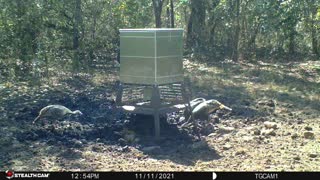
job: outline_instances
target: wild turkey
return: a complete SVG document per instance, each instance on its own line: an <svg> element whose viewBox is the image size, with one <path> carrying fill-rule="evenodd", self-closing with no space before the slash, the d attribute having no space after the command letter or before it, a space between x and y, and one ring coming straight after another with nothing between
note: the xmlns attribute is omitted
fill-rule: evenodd
<svg viewBox="0 0 320 180"><path fill-rule="evenodd" d="M43 118L48 118L53 119L53 118L57 119L61 119L67 115L72 114L77 114L82 115L82 112L78 110L72 111L66 107L61 105L48 105L40 110L39 115L34 119L33 123L35 123L38 119Z"/></svg>

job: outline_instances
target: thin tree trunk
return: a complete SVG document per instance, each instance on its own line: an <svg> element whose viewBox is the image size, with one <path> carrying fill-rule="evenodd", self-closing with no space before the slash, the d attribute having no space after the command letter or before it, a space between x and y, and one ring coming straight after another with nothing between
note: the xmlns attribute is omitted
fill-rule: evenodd
<svg viewBox="0 0 320 180"><path fill-rule="evenodd" d="M187 35L187 46L190 48L194 48L198 51L203 46L204 42L204 38L205 20L205 1L203 0L191 0L191 12L188 24Z"/></svg>
<svg viewBox="0 0 320 180"><path fill-rule="evenodd" d="M23 1L16 1L17 3L17 19L18 23L17 30L17 37L19 38L17 48L18 46L18 52L17 54L19 58L22 62L22 65L16 65L15 68L15 72L17 77L26 77L26 75L28 75L30 71L30 64L28 56L28 48L31 44L30 43L30 39L28 39L26 34L27 34L26 30L27 30L25 26L24 28L23 17L26 12L26 7L24 3L26 3Z"/></svg>
<svg viewBox="0 0 320 180"><path fill-rule="evenodd" d="M48 81L49 79L49 62L47 52L47 50L45 50L44 53L45 67L45 76L47 79Z"/></svg>
<svg viewBox="0 0 320 180"><path fill-rule="evenodd" d="M311 33L311 37L312 53L316 55L320 55L318 44L317 35L317 27L315 25L315 21L316 21L315 17L317 16L317 10L318 10L317 6L313 5L315 4L315 0L306 0L307 6L308 6L307 11L306 19L308 23L307 22L307 27Z"/></svg>
<svg viewBox="0 0 320 180"><path fill-rule="evenodd" d="M166 17L167 15L166 20L166 27L169 28L170 28L170 10L168 6L166 9Z"/></svg>
<svg viewBox="0 0 320 180"><path fill-rule="evenodd" d="M194 14L193 16L193 11L191 11L190 16L188 21L187 30L187 41L186 43L188 48L191 48L192 47L193 35L192 28L193 30L193 20Z"/></svg>
<svg viewBox="0 0 320 180"><path fill-rule="evenodd" d="M312 46L312 50L313 54L318 55L319 55L318 46L318 42L316 36L316 30L314 24L314 19L315 13L318 11L315 11L311 10L311 32Z"/></svg>
<svg viewBox="0 0 320 180"><path fill-rule="evenodd" d="M91 42L94 44L96 37L96 26L97 18L97 14L98 13L94 12L93 17L93 21L91 29ZM87 63L88 69L89 70L91 70L93 62L94 58L95 60L94 47L92 46L90 46L89 51L89 58Z"/></svg>
<svg viewBox="0 0 320 180"><path fill-rule="evenodd" d="M238 61L239 51L239 44L240 28L240 0L236 0L235 3L236 1L236 25L234 34L233 49L232 57L233 61Z"/></svg>
<svg viewBox="0 0 320 180"><path fill-rule="evenodd" d="M79 42L80 36L79 31L81 16L81 0L76 0L75 3L74 23L73 26L73 49L74 53L73 64L73 68L74 70L78 70L80 65L80 53Z"/></svg>
<svg viewBox="0 0 320 180"><path fill-rule="evenodd" d="M97 15L95 12L93 17L92 32L92 40L96 39L95 38L96 33L96 29Z"/></svg>
<svg viewBox="0 0 320 180"><path fill-rule="evenodd" d="M209 41L212 47L213 46L216 44L215 41L215 31L218 23L216 22L211 26L210 31L210 41Z"/></svg>
<svg viewBox="0 0 320 180"><path fill-rule="evenodd" d="M174 9L173 0L170 0L170 18L171 28L174 28L175 27L174 20Z"/></svg>
<svg viewBox="0 0 320 180"><path fill-rule="evenodd" d="M220 19L215 17L217 17L214 11L217 6L219 5L220 1L221 0L215 0L214 2L213 0L212 6L211 4L208 8L209 13L211 14L210 18L208 22L209 34L209 42L211 47L214 47L216 43L215 40L216 27L217 27L219 20Z"/></svg>
<svg viewBox="0 0 320 180"><path fill-rule="evenodd" d="M187 6L184 6L183 10L184 18L184 23L187 24L188 23L188 19Z"/></svg>
<svg viewBox="0 0 320 180"><path fill-rule="evenodd" d="M155 20L156 28L161 28L161 16L163 1L165 0L152 0L154 10Z"/></svg>
<svg viewBox="0 0 320 180"><path fill-rule="evenodd" d="M256 38L261 25L260 21L259 23L256 28L255 27L254 33L251 37L249 42L249 46L250 48L249 49L254 52L255 52L256 42Z"/></svg>
<svg viewBox="0 0 320 180"><path fill-rule="evenodd" d="M316 31L313 27L311 31L312 41L312 48L313 54L318 55L319 55L318 46L318 42L316 36Z"/></svg>
<svg viewBox="0 0 320 180"><path fill-rule="evenodd" d="M290 27L292 28L289 35L289 53L290 55L294 55L295 51L295 36L294 27Z"/></svg>
<svg viewBox="0 0 320 180"><path fill-rule="evenodd" d="M246 46L247 50L246 48L246 55L252 56L250 55L253 55L256 51L256 38L262 23L261 23L258 18L258 22L253 31L253 32L254 33L250 32L251 34L249 35L249 39ZM247 57L249 58L251 57Z"/></svg>

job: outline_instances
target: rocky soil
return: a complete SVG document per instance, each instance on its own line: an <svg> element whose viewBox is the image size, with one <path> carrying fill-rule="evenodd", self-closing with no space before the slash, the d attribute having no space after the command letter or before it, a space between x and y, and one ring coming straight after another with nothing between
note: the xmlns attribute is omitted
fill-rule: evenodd
<svg viewBox="0 0 320 180"><path fill-rule="evenodd" d="M196 63L185 60L184 65L192 83L193 97L215 98L234 110L229 114L222 111L213 112L209 121L197 122L197 129L202 139L198 139L192 123L184 128L180 126L185 120L182 112L167 114L167 118L161 118L161 137L158 141L154 139L153 119L149 116L130 114L125 113L115 106L113 99L115 92L114 84L117 77L117 69L107 73L94 75L80 74L72 76L67 75L52 80L47 84L43 83L37 86L26 83L18 83L8 82L0 85L0 93L1 97L0 106L0 170L12 169L18 171L38 170L43 171L149 171L320 171L320 100L319 96L320 70L319 63L314 62L290 64L259 63L255 64L234 64L229 61L219 64L210 64ZM37 116L40 109L49 104L62 104L73 110L80 109L85 115L78 117L66 117L63 121L31 124L32 120Z"/></svg>

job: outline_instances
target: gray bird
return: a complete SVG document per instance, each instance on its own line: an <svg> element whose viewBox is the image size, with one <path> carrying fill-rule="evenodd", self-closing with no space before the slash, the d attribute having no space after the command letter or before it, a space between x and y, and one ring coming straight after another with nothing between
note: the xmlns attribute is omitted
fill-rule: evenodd
<svg viewBox="0 0 320 180"><path fill-rule="evenodd" d="M194 100L190 101L190 105L192 110L198 105L201 103L206 101L206 99L204 98L195 98L197 99L192 99Z"/></svg>
<svg viewBox="0 0 320 180"><path fill-rule="evenodd" d="M33 124L38 120L41 118L50 118L61 119L67 115L72 115L72 114L76 115L76 114L80 115L84 114L79 110L71 111L71 110L64 106L60 105L48 105L40 110L39 115L34 119Z"/></svg>
<svg viewBox="0 0 320 180"><path fill-rule="evenodd" d="M197 98L190 101L190 108L186 108L184 112L184 115L187 120L190 116L191 114L191 113L195 107L199 105L201 103L206 101L206 99L204 98Z"/></svg>
<svg viewBox="0 0 320 180"><path fill-rule="evenodd" d="M209 120L209 118L210 114L217 110L221 109L225 109L231 111L232 111L232 109L224 105L218 101L213 99L209 100L205 100L204 98L198 98L194 100L193 101L194 107L191 112L191 115L186 122L181 125L181 127L192 125L191 127L196 134L199 140L201 140L201 133L200 135L201 126L198 120ZM191 101L190 104L192 104Z"/></svg>
<svg viewBox="0 0 320 180"><path fill-rule="evenodd" d="M194 119L200 119L207 120L209 119L209 115L213 112L220 109L225 109L229 111L232 111L232 109L224 105L218 101L213 99L209 100L207 100L198 104L192 111L192 115Z"/></svg>

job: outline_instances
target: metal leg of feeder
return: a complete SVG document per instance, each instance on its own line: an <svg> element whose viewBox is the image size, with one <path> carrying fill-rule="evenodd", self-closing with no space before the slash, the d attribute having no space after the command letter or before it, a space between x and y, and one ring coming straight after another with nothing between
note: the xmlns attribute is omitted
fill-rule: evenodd
<svg viewBox="0 0 320 180"><path fill-rule="evenodd" d="M155 110L154 115L155 132L155 138L158 139L160 138L160 122L159 111L157 110Z"/></svg>
<svg viewBox="0 0 320 180"><path fill-rule="evenodd" d="M185 110L187 110L187 112L188 112L190 116L189 118L189 120L191 116L191 120L193 120L193 116L191 112L192 112L191 106L190 103L190 99L191 101L190 96L192 99L192 94L190 88L189 90L190 86L190 83L182 83L182 95L184 103L185 104L186 104ZM189 91L188 93L186 92Z"/></svg>
<svg viewBox="0 0 320 180"><path fill-rule="evenodd" d="M159 90L158 85L154 85L153 87L151 101L151 105L154 110L153 116L154 115L155 132L155 138L158 139L159 139L160 135L160 121L159 112L158 108L159 108L161 102L160 101L160 94Z"/></svg>
<svg viewBox="0 0 320 180"><path fill-rule="evenodd" d="M119 83L117 86L116 102L117 105L121 105L122 101L123 90L123 86L122 83Z"/></svg>

